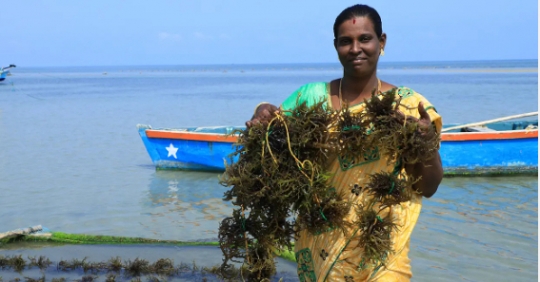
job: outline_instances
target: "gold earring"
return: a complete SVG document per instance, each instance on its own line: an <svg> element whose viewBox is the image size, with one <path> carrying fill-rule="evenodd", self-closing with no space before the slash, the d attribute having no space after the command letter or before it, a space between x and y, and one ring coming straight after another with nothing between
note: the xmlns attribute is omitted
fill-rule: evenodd
<svg viewBox="0 0 540 282"><path fill-rule="evenodd" d="M384 56L385 52L384 54L384 49L381 48L380 55L380 56Z"/></svg>

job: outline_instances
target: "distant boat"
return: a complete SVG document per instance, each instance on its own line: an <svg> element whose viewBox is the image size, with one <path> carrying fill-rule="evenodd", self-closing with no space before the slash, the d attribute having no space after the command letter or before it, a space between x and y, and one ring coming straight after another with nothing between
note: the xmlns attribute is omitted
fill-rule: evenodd
<svg viewBox="0 0 540 282"><path fill-rule="evenodd" d="M16 67L16 65L12 64L11 64L7 67L2 67L0 70L0 81L1 81L5 80L6 76L8 76L10 73L9 69L12 68Z"/></svg>
<svg viewBox="0 0 540 282"><path fill-rule="evenodd" d="M441 146L439 151L445 175L488 175L511 174L538 174L538 121L536 117L536 120L508 122L495 122L485 126L469 126L449 125L444 127L441 136ZM154 129L146 125L138 125L138 130L144 144L153 162L157 169L170 169L208 171L224 171L225 163L230 164L236 161L230 154L234 152L234 144L237 140L236 136L230 135L233 130L243 127L205 127L178 129Z"/></svg>

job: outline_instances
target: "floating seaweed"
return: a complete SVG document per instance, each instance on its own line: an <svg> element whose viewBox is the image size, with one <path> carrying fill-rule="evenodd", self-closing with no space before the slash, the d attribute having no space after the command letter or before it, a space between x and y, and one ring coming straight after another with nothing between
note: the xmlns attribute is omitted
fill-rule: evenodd
<svg viewBox="0 0 540 282"><path fill-rule="evenodd" d="M57 268L63 272L80 271L86 269L93 273L83 275L78 279L72 281L90 282L99 280L99 275L105 274L105 281L109 282L120 281L141 281L141 276L146 275L146 281L168 281L174 277L182 277L181 274L190 273L195 276L200 276L204 282L206 279L205 275L209 275L211 279L217 279L220 281L239 281L243 278L247 279L248 270L244 268L239 268L233 265L229 270L229 277L224 277L220 264L210 267L199 267L194 263L190 265L183 263L175 267L173 260L166 258L162 258L152 263L142 259L128 260L124 262L117 256L105 262L92 262L85 259L81 260L77 259L59 261L56 265L61 265L63 269ZM21 256L0 256L0 259L8 263L3 267L15 270L15 265L21 264L21 260L29 268L37 266L31 262L35 261L39 261L29 256L28 262ZM24 281L33 282L47 281L44 275L38 278L24 277ZM62 277L55 277L50 281L57 282L63 282L68 280ZM41 260L45 262L51 262L47 257L40 256ZM22 281L21 278L16 277L9 281ZM23 269L17 272L22 273ZM0 275L0 282L3 281Z"/></svg>
<svg viewBox="0 0 540 282"><path fill-rule="evenodd" d="M25 282L45 282L46 280L44 274L43 276L39 278L34 278L36 279L29 277L25 277Z"/></svg>
<svg viewBox="0 0 540 282"><path fill-rule="evenodd" d="M22 256L23 255L17 255L19 256L6 257L0 256L0 266L2 269L7 268L11 268L17 272L22 272L20 271L24 270L27 265L26 262Z"/></svg>
<svg viewBox="0 0 540 282"><path fill-rule="evenodd" d="M142 274L146 274L151 273L152 270L148 261L143 259L136 258L134 261L128 260L126 264L125 269L128 275L135 276L139 276Z"/></svg>
<svg viewBox="0 0 540 282"><path fill-rule="evenodd" d="M108 273L106 276L106 277L105 281L108 282L115 282L118 277L118 275L114 273Z"/></svg>
<svg viewBox="0 0 540 282"><path fill-rule="evenodd" d="M167 258L162 258L158 260L152 265L151 266L152 272L159 275L170 276L174 275L177 271L172 260Z"/></svg>
<svg viewBox="0 0 540 282"><path fill-rule="evenodd" d="M51 265L52 263L49 259L43 256L39 256L37 259L34 257L28 257L30 261L28 265L29 268L36 266L40 269L42 270L45 269Z"/></svg>
<svg viewBox="0 0 540 282"><path fill-rule="evenodd" d="M98 276L96 275L84 275L80 280L76 280L74 281L83 282L92 282L97 280Z"/></svg>
<svg viewBox="0 0 540 282"><path fill-rule="evenodd" d="M117 256L117 257L110 258L108 262L109 268L108 270L111 271L118 272L122 270L123 266L121 258Z"/></svg>

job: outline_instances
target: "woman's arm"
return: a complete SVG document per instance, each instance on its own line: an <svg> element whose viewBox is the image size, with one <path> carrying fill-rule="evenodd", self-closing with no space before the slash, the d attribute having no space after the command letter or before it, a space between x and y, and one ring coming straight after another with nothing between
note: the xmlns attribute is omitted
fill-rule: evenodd
<svg viewBox="0 0 540 282"><path fill-rule="evenodd" d="M408 175L411 175L415 179L420 179L413 186L414 189L418 191L424 196L428 198L434 195L438 188L438 187L442 180L443 174L442 163L438 149L429 160L423 163L419 163L405 166L405 169ZM421 101L418 106L418 110L420 117L417 122L418 122L420 130L426 134L430 134L427 132L435 132L428 130L432 125L433 127L431 119L424 107ZM431 138L433 136L426 136L427 138Z"/></svg>
<svg viewBox="0 0 540 282"><path fill-rule="evenodd" d="M443 172L441 160L438 150L431 159L424 163L419 163L411 165L406 166L406 171L408 175L412 175L413 179L420 179L412 186L415 190L420 192L423 196L428 198L435 194L442 180L443 176Z"/></svg>

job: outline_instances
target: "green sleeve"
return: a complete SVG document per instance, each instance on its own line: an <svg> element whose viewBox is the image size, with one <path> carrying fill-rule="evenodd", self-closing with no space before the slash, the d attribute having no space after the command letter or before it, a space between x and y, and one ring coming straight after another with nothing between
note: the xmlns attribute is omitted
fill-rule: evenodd
<svg viewBox="0 0 540 282"><path fill-rule="evenodd" d="M327 83L321 82L313 83L306 84L302 86L291 94L280 106L281 110L288 111L294 109L297 105L301 103L306 102L309 107L323 100L327 101L328 97L327 88ZM325 108L327 105L325 102Z"/></svg>

